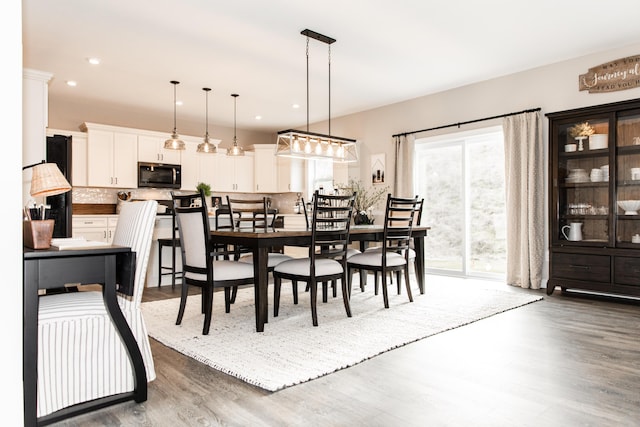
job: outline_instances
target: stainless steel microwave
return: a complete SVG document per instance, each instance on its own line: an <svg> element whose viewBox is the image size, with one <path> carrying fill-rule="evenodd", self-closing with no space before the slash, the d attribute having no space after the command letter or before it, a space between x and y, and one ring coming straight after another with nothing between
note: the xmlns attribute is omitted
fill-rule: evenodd
<svg viewBox="0 0 640 427"><path fill-rule="evenodd" d="M148 163L138 162L138 187L166 188L181 189L181 166L179 165L155 163Z"/></svg>

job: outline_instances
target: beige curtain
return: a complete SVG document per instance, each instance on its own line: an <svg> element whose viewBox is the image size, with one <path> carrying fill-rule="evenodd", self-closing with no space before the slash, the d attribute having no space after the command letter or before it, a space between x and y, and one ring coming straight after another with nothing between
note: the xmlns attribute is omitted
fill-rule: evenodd
<svg viewBox="0 0 640 427"><path fill-rule="evenodd" d="M524 288L540 289L541 285L544 256L544 153L542 134L541 112L537 111L505 117L503 121L505 156L505 175L507 214L507 283Z"/></svg>
<svg viewBox="0 0 640 427"><path fill-rule="evenodd" d="M415 195L414 184L413 158L415 139L413 135L395 136L395 138L394 187L393 194L398 197L412 197Z"/></svg>

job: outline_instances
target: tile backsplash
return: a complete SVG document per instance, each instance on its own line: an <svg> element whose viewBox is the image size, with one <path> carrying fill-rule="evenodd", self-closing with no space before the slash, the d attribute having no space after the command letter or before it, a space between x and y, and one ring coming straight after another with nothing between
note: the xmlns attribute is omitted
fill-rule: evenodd
<svg viewBox="0 0 640 427"><path fill-rule="evenodd" d="M117 204L117 192L122 191L131 192L131 199L145 200L149 199L160 200L171 200L170 189L125 189L86 187L74 187L72 191L72 199L74 204ZM239 198L249 198L266 196L271 198L271 207L278 209L279 213L287 214L294 213L294 206L298 198L297 193L281 193L267 194L245 193L233 193L234 197ZM226 193L221 193L213 192L211 197L221 197L223 202L226 203Z"/></svg>

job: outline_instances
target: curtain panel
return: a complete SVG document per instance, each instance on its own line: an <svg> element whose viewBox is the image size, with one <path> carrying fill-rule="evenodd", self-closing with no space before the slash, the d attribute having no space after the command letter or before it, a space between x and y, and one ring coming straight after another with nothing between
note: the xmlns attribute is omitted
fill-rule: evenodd
<svg viewBox="0 0 640 427"><path fill-rule="evenodd" d="M394 141L395 149L394 176L394 195L397 197L415 197L414 180L414 168L413 161L415 145L415 135L408 135L396 136Z"/></svg>
<svg viewBox="0 0 640 427"><path fill-rule="evenodd" d="M503 120L505 159L505 175L507 226L507 283L524 288L540 289L541 285L544 256L544 201L545 197L544 186L544 150L542 138L542 127L540 111L507 116Z"/></svg>

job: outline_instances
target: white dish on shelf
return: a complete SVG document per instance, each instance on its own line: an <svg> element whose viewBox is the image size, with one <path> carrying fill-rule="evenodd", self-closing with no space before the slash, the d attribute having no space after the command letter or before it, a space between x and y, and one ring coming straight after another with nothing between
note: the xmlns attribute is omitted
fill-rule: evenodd
<svg viewBox="0 0 640 427"><path fill-rule="evenodd" d="M640 208L640 200L620 200L616 203L625 211L625 215L638 215L638 211Z"/></svg>

